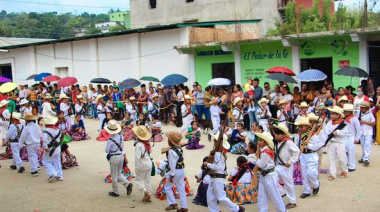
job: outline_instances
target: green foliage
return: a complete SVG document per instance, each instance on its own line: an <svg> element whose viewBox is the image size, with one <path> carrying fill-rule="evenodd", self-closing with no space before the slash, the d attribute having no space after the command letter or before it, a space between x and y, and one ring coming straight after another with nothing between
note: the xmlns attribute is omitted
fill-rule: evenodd
<svg viewBox="0 0 380 212"><path fill-rule="evenodd" d="M75 36L74 28L89 28L89 34L93 34L100 33L100 30L95 28L93 24L109 21L109 14L90 14L85 12L76 16L70 13L58 14L53 12L43 13L37 13L33 12L29 13L7 13L4 9L0 13L0 36L13 37L41 38L52 39L61 39Z"/></svg>
<svg viewBox="0 0 380 212"><path fill-rule="evenodd" d="M112 32L122 31L126 30L126 29L124 25L116 25L118 26L114 26L110 27L109 31Z"/></svg>

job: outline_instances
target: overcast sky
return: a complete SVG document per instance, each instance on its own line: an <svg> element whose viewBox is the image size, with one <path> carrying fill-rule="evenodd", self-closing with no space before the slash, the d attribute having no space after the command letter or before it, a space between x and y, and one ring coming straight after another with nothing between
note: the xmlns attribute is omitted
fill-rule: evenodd
<svg viewBox="0 0 380 212"><path fill-rule="evenodd" d="M49 12L54 11L60 13L65 13L70 12L74 14L76 13L79 14L83 12L94 13L98 14L101 13L107 13L111 8L115 10L119 8L121 10L129 10L129 0L0 0L0 9L9 12ZM350 6L357 8L362 4L363 0L343 0L345 5ZM380 10L380 2L375 8L375 10Z"/></svg>

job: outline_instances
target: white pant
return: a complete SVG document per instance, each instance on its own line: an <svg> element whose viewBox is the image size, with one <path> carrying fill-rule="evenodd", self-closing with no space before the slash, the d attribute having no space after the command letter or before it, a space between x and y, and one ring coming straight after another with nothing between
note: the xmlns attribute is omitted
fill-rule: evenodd
<svg viewBox="0 0 380 212"><path fill-rule="evenodd" d="M147 170L143 170L135 169L135 173L136 175L135 182L139 188L140 191L143 192L147 192L151 193L151 169Z"/></svg>
<svg viewBox="0 0 380 212"><path fill-rule="evenodd" d="M224 188L224 183L218 179L212 179L208 187L207 192L207 201L208 207L210 212L220 212L219 205L218 207L218 202L223 205L226 209L230 211L235 212L239 211L239 206L231 201L227 196L225 191Z"/></svg>
<svg viewBox="0 0 380 212"><path fill-rule="evenodd" d="M186 116L187 117L182 118L182 123L183 121L182 125L183 123L182 127L179 132L181 134L186 131L187 131L190 126L192 121L193 121L193 116L190 114Z"/></svg>
<svg viewBox="0 0 380 212"><path fill-rule="evenodd" d="M338 164L340 167L342 172L348 173L347 162L347 161L345 145L344 143L332 142L330 142L328 149L329 156L330 160L330 172L333 177L336 178L337 172L336 162L336 158L338 160Z"/></svg>
<svg viewBox="0 0 380 212"><path fill-rule="evenodd" d="M213 126L213 131L212 129L211 134L215 134L219 131L220 125L220 117L211 117L212 124Z"/></svg>
<svg viewBox="0 0 380 212"><path fill-rule="evenodd" d="M49 153L50 152L44 152L42 160L42 162L45 168L45 170L48 176L51 177L49 176L63 177L60 154L53 154L50 158ZM58 146L57 148L59 148Z"/></svg>
<svg viewBox="0 0 380 212"><path fill-rule="evenodd" d="M275 168L275 173L277 177L277 180L282 179L284 183L285 187L285 192L289 200L289 204L290 203L296 204L296 199L295 188L293 178L293 165L288 168L284 166L280 165L277 165ZM277 181L276 185L277 185L279 189L281 186Z"/></svg>
<svg viewBox="0 0 380 212"><path fill-rule="evenodd" d="M123 168L124 156L122 155L115 155L110 157L110 169L112 181L112 191L118 194L119 194L118 187L118 182L120 182L123 186L127 187L129 184L130 183L126 178L121 172L122 166Z"/></svg>
<svg viewBox="0 0 380 212"><path fill-rule="evenodd" d="M38 170L39 165L38 160L38 156L37 154L39 147L40 144L38 143L33 143L35 144L30 144L26 145L28 156L28 160L31 168L31 172L39 171Z"/></svg>
<svg viewBox="0 0 380 212"><path fill-rule="evenodd" d="M176 169L175 172L174 179L173 177L174 183L171 183L169 179L169 177L167 174L167 181L166 179L165 189L167 200L167 201L169 205L176 204L176 200L174 195L173 193L173 189L172 189L174 185L176 186L176 190L177 190L180 196L180 204L181 208L187 208L187 202L185 188L185 183L184 179L185 177L185 173L184 169Z"/></svg>
<svg viewBox="0 0 380 212"><path fill-rule="evenodd" d="M308 194L310 194L311 188L312 187L315 189L319 187L320 183L318 179L319 172L318 165L318 154L319 153L315 152L313 153L305 154L301 154L300 161L302 173L302 179L304 191L303 193Z"/></svg>
<svg viewBox="0 0 380 212"><path fill-rule="evenodd" d="M265 176L260 175L259 180L259 188L257 202L258 211L261 212L268 212L269 200L272 200L274 204L275 208L277 212L285 212L286 208L279 191L277 186L278 184L278 180L274 172L268 174L264 177Z"/></svg>
<svg viewBox="0 0 380 212"><path fill-rule="evenodd" d="M99 121L99 133L102 129L102 125L103 121L106 117L105 114L100 114L98 115Z"/></svg>
<svg viewBox="0 0 380 212"><path fill-rule="evenodd" d="M369 157L370 157L372 146L372 135L362 135L360 141L361 141L362 149L362 160L365 161L370 161Z"/></svg>
<svg viewBox="0 0 380 212"><path fill-rule="evenodd" d="M13 165L16 165L18 168L23 167L23 163L20 156L20 151L21 147L19 143L17 142L11 142L10 145L12 150L13 156Z"/></svg>
<svg viewBox="0 0 380 212"><path fill-rule="evenodd" d="M353 135L347 135L346 137L347 139L345 144L347 155L347 159L348 169L356 169L356 165L355 150L355 145L354 140L355 142L355 136Z"/></svg>

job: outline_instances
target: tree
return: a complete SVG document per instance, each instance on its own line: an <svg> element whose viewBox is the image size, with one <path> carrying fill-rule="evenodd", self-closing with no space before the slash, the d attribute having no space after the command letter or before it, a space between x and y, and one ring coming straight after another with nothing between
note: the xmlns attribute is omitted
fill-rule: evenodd
<svg viewBox="0 0 380 212"><path fill-rule="evenodd" d="M113 26L109 28L109 31L112 32L123 31L127 30L124 25L116 25L118 26Z"/></svg>
<svg viewBox="0 0 380 212"><path fill-rule="evenodd" d="M101 30L100 29L95 27L91 27L87 33L85 34L88 35L97 34L101 33Z"/></svg>

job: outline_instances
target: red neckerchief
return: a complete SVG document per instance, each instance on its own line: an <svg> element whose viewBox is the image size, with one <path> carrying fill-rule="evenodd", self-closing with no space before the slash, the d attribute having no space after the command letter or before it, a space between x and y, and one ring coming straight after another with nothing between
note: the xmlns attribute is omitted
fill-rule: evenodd
<svg viewBox="0 0 380 212"><path fill-rule="evenodd" d="M339 119L335 121L333 119L332 121L333 126L334 125L339 124L345 120L341 118L339 118Z"/></svg>
<svg viewBox="0 0 380 212"><path fill-rule="evenodd" d="M238 171L235 177L234 178L233 182L232 183L233 186L237 186L238 182L237 178L239 178L239 174L242 169L242 168L247 167L247 170L249 170L249 168L248 163L243 163L238 169ZM245 174L244 172L243 175Z"/></svg>
<svg viewBox="0 0 380 212"><path fill-rule="evenodd" d="M54 125L47 125L44 127L56 130L58 130L58 128Z"/></svg>
<svg viewBox="0 0 380 212"><path fill-rule="evenodd" d="M268 156L269 154L269 157L273 160L274 160L274 156L275 154L273 150L269 149L264 149L263 152L267 154Z"/></svg>
<svg viewBox="0 0 380 212"><path fill-rule="evenodd" d="M20 121L17 119L12 118L12 123L15 124L20 124Z"/></svg>
<svg viewBox="0 0 380 212"><path fill-rule="evenodd" d="M280 141L278 142L281 143L285 141L292 141L292 139L285 137L287 138L284 138Z"/></svg>
<svg viewBox="0 0 380 212"><path fill-rule="evenodd" d="M346 117L346 121L347 123L351 123L351 120L354 116L354 114L349 115L351 116Z"/></svg>
<svg viewBox="0 0 380 212"><path fill-rule="evenodd" d="M150 141L148 139L147 141L139 140L139 142L143 143L146 150L146 151L150 153L151 151Z"/></svg>

